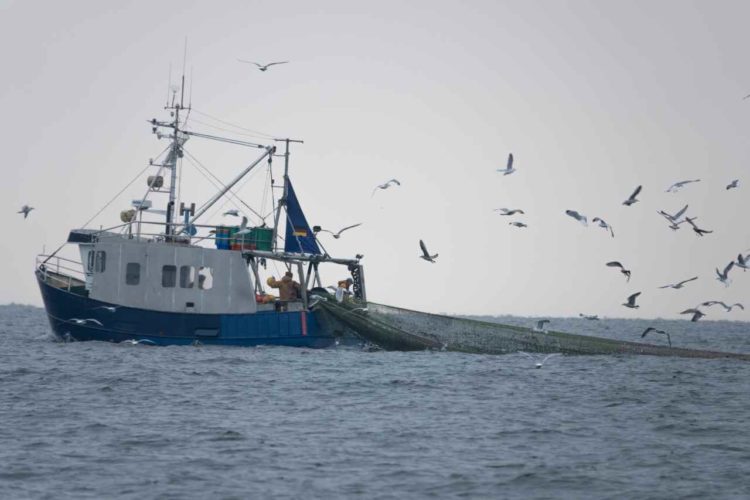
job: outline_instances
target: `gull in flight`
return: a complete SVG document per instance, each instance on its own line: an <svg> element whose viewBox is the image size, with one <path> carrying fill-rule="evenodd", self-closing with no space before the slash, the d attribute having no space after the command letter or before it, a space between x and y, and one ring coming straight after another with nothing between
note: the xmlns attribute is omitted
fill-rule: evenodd
<svg viewBox="0 0 750 500"><path fill-rule="evenodd" d="M70 318L69 321L71 321L79 325L85 325L88 323L92 323L96 324L100 326L104 325L99 321L95 319L89 318L84 319L74 318Z"/></svg>
<svg viewBox="0 0 750 500"><path fill-rule="evenodd" d="M534 331L540 332L547 333L547 331L544 326L546 323L550 323L550 320L546 319L541 320L537 321L536 328L535 326Z"/></svg>
<svg viewBox="0 0 750 500"><path fill-rule="evenodd" d="M518 351L522 354L536 362L535 363L535 368L538 369L542 368L545 362L552 357L560 355L560 353L554 353L550 354L543 358L544 359L540 362L536 361L535 357L523 351Z"/></svg>
<svg viewBox="0 0 750 500"><path fill-rule="evenodd" d="M230 209L223 213L223 216L231 216L238 217L239 215L239 211L236 209Z"/></svg>
<svg viewBox="0 0 750 500"><path fill-rule="evenodd" d="M272 62L264 65L256 62L239 59L237 60L244 63L252 64L256 65L260 71L265 72L270 66L289 63L289 61Z"/></svg>
<svg viewBox="0 0 750 500"><path fill-rule="evenodd" d="M510 153L508 157L506 169L497 169L496 168L497 172L501 172L505 175L508 175L513 173L517 170L513 167L514 158L512 153Z"/></svg>
<svg viewBox="0 0 750 500"><path fill-rule="evenodd" d="M696 226L694 222L697 219L695 218L686 217L686 221L691 225L695 233L699 236L703 236L704 234L708 234L714 232L711 230L707 230L701 229Z"/></svg>
<svg viewBox="0 0 750 500"><path fill-rule="evenodd" d="M689 205L685 205L682 209L677 212L676 214L672 215L662 210L657 212L664 217L670 224L670 228L674 230L679 230L679 225L687 221L686 219L680 220L680 219L685 213ZM694 218L694 220L698 218Z"/></svg>
<svg viewBox="0 0 750 500"><path fill-rule="evenodd" d="M518 209L499 208L494 210L494 211L498 211L503 212L499 214L502 216L511 216L517 214L525 214L524 210Z"/></svg>
<svg viewBox="0 0 750 500"><path fill-rule="evenodd" d="M737 179L733 180L732 181L732 182L726 186L726 190L731 190L729 189L737 188L739 180Z"/></svg>
<svg viewBox="0 0 750 500"><path fill-rule="evenodd" d="M679 289L683 288L686 283L699 279L698 278L697 276L674 284L669 284L664 286L658 287L661 289L671 288L675 289Z"/></svg>
<svg viewBox="0 0 750 500"><path fill-rule="evenodd" d="M94 309L94 310L98 309L102 309L106 310L111 313L113 313L119 308L115 306L99 306L92 309Z"/></svg>
<svg viewBox="0 0 750 500"><path fill-rule="evenodd" d="M727 288L731 282L728 276L729 272L735 264L732 260L724 269L721 273L717 267L716 269L717 279L725 285Z"/></svg>
<svg viewBox="0 0 750 500"><path fill-rule="evenodd" d="M635 199L641 191L642 189L642 185L639 185L630 196L628 199L623 202L623 205L630 206L640 200Z"/></svg>
<svg viewBox="0 0 750 500"><path fill-rule="evenodd" d="M586 315L582 313L579 313L579 317L580 317L586 320L591 320L591 321L595 320L599 320L599 319L598 315Z"/></svg>
<svg viewBox="0 0 750 500"><path fill-rule="evenodd" d="M337 232L333 232L328 230L322 229L319 231L330 233L335 239L339 239L342 233L347 230L350 229L360 226L363 223L358 223L353 225L345 227Z"/></svg>
<svg viewBox="0 0 750 500"><path fill-rule="evenodd" d="M28 218L29 213L35 208L28 205L23 205L20 210L16 213L22 214L24 215L24 219Z"/></svg>
<svg viewBox="0 0 750 500"><path fill-rule="evenodd" d="M670 334L662 330L657 329L653 327L649 327L641 334L641 338L644 338L647 334L652 332L655 333L661 334L666 336L668 340L669 346L672 347L671 339Z"/></svg>
<svg viewBox="0 0 750 500"><path fill-rule="evenodd" d="M689 308L679 313L682 314L692 314L691 322L696 322L706 315L705 314L697 308Z"/></svg>
<svg viewBox="0 0 750 500"><path fill-rule="evenodd" d="M598 224L599 227L603 228L611 233L611 235L614 239L614 233L612 227L602 219L598 217L595 217L592 221L593 223Z"/></svg>
<svg viewBox="0 0 750 500"><path fill-rule="evenodd" d="M740 253L738 256L737 261L735 265L738 267L743 269L743 271L749 268L750 268L750 254L746 256L744 256Z"/></svg>
<svg viewBox="0 0 750 500"><path fill-rule="evenodd" d="M621 273L625 275L627 277L627 281L629 282L631 275L631 271L624 268L624 266L618 261L610 261L605 264L606 266L619 268Z"/></svg>
<svg viewBox="0 0 750 500"><path fill-rule="evenodd" d="M146 339L142 339L138 340L134 339L129 339L121 342L120 341L121 344L132 345L138 345L142 344L147 345L157 345L153 341Z"/></svg>
<svg viewBox="0 0 750 500"><path fill-rule="evenodd" d="M400 186L401 184L398 180L394 178L395 179L391 179L386 182L375 187L372 193L371 197L374 196L375 192L379 189L383 190L387 189L392 185L396 185Z"/></svg>
<svg viewBox="0 0 750 500"><path fill-rule="evenodd" d="M240 225L240 229L235 233L235 236L248 234L251 232L251 228L247 227L248 220L246 216L242 216L242 221Z"/></svg>
<svg viewBox="0 0 750 500"><path fill-rule="evenodd" d="M694 180L690 180L680 181L675 183L669 187L666 191L667 192L673 193L678 191L684 186L690 183L699 182L700 182L700 179L696 179Z"/></svg>
<svg viewBox="0 0 750 500"><path fill-rule="evenodd" d="M734 307L738 307L743 310L745 309L743 305L739 303L731 304L733 305L728 305L722 301L706 301L708 302L704 302L700 305L710 307L714 305L720 305L725 308L726 312L731 312L731 311Z"/></svg>
<svg viewBox="0 0 750 500"><path fill-rule="evenodd" d="M641 293L642 292L638 292L633 294L628 297L627 302L622 304L624 306L632 309L639 308L639 305L636 304L636 300L637 298Z"/></svg>
<svg viewBox="0 0 750 500"><path fill-rule="evenodd" d="M579 222L583 225L586 226L588 225L587 217L573 210L566 210L565 213Z"/></svg>
<svg viewBox="0 0 750 500"><path fill-rule="evenodd" d="M419 243L423 254L419 256L421 258L425 260L430 262L435 263L434 259L438 257L438 254L430 255L426 247L425 243L421 240L420 239Z"/></svg>
<svg viewBox="0 0 750 500"><path fill-rule="evenodd" d="M513 221L508 224L519 228L527 228L528 226L528 225L522 222L517 221Z"/></svg>

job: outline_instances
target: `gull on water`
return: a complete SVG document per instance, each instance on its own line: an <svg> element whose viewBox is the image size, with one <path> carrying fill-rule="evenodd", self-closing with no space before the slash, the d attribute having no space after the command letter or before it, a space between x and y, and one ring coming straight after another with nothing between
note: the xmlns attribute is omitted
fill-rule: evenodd
<svg viewBox="0 0 750 500"><path fill-rule="evenodd" d="M672 347L671 338L669 334L665 331L657 329L653 327L649 327L641 334L641 338L644 338L647 334L652 332L655 333L661 334L666 336L670 347Z"/></svg>
<svg viewBox="0 0 750 500"><path fill-rule="evenodd" d="M67 321L71 321L79 325L85 325L88 323L93 323L100 326L104 325L99 321L95 319L89 318L83 319L75 318L71 318Z"/></svg>
<svg viewBox="0 0 750 500"><path fill-rule="evenodd" d="M696 322L706 315L705 314L697 308L691 308L683 311L678 314L692 314L691 322Z"/></svg>
<svg viewBox="0 0 750 500"><path fill-rule="evenodd" d="M739 180L737 179L733 180L732 179L731 183L726 186L726 190L731 190L729 189L737 188Z"/></svg>
<svg viewBox="0 0 750 500"><path fill-rule="evenodd" d="M580 317L586 320L591 320L591 321L595 320L599 320L599 319L598 315L586 315L582 313L579 313L579 317Z"/></svg>
<svg viewBox="0 0 750 500"><path fill-rule="evenodd" d="M333 231L328 230L324 229L320 229L321 232L326 232L332 234L335 239L339 239L342 233L347 230L360 226L363 223L358 223L353 225L345 227L334 233Z"/></svg>
<svg viewBox="0 0 750 500"><path fill-rule="evenodd" d="M635 303L637 298L641 293L640 291L629 296L626 303L621 304L624 306L633 309L641 307Z"/></svg>
<svg viewBox="0 0 750 500"><path fill-rule="evenodd" d="M728 305L722 301L708 301L701 304L701 305L706 307L710 307L714 305L720 305L725 308L726 312L730 312L735 306L743 310L745 309L741 303L737 303L730 305Z"/></svg>
<svg viewBox="0 0 750 500"><path fill-rule="evenodd" d="M671 185L666 191L667 192L673 193L678 191L684 186L690 183L699 182L700 182L700 179L695 179L693 180L686 180L677 182Z"/></svg>
<svg viewBox="0 0 750 500"><path fill-rule="evenodd" d="M20 210L20 211L16 212L19 214L23 214L24 215L24 219L26 219L31 211L35 208L28 205L23 205Z"/></svg>
<svg viewBox="0 0 750 500"><path fill-rule="evenodd" d="M513 173L517 170L513 167L514 159L513 155L514 154L510 153L507 160L507 164L505 169L496 169L498 173L502 171L503 175L508 175Z"/></svg>
<svg viewBox="0 0 750 500"><path fill-rule="evenodd" d="M231 216L238 217L239 215L239 211L236 209L230 209L223 213L223 216Z"/></svg>
<svg viewBox="0 0 750 500"><path fill-rule="evenodd" d="M707 230L701 229L696 226L694 222L697 218L694 218L686 217L686 221L691 225L695 233L699 236L703 236L704 234L708 234L714 232L711 230Z"/></svg>
<svg viewBox="0 0 750 500"><path fill-rule="evenodd" d="M717 279L727 287L728 287L731 282L728 275L735 263L732 260L724 269L721 273L717 267L716 269Z"/></svg>
<svg viewBox="0 0 750 500"><path fill-rule="evenodd" d="M422 253L423 254L418 257L430 262L435 263L434 259L438 257L438 254L430 255L425 244L422 239L419 242Z"/></svg>
<svg viewBox="0 0 750 500"><path fill-rule="evenodd" d="M539 369L543 367L545 362L552 357L561 355L561 353L555 353L549 354L542 359L542 361L536 361L536 358L528 353L527 353L523 351L519 351L519 353L520 353L531 359L536 362L535 363L535 369Z"/></svg>
<svg viewBox="0 0 750 500"><path fill-rule="evenodd" d="M628 199L623 202L623 205L629 206L639 201L636 197L638 196L642 189L642 185L639 185L630 196Z"/></svg>
<svg viewBox="0 0 750 500"><path fill-rule="evenodd" d="M524 210L518 209L499 208L494 210L494 211L498 211L503 212L499 214L502 216L511 216L517 214L525 214Z"/></svg>
<svg viewBox="0 0 750 500"><path fill-rule="evenodd" d="M611 267L615 267L620 269L620 272L626 276L628 283L631 277L631 271L624 268L624 266L618 261L610 261L605 264L606 266Z"/></svg>
<svg viewBox="0 0 750 500"><path fill-rule="evenodd" d="M537 321L534 331L540 332L547 333L547 331L544 326L546 323L550 323L550 320L546 319L545 319Z"/></svg>
<svg viewBox="0 0 750 500"><path fill-rule="evenodd" d="M379 189L383 190L387 189L393 185L395 185L400 186L401 184L398 180L394 178L395 179L391 179L386 182L375 187L372 192L371 197L374 196L375 192Z"/></svg>
<svg viewBox="0 0 750 500"><path fill-rule="evenodd" d="M289 62L290 61L285 61L273 62L266 64L261 64L257 62L250 61L239 59L237 60L244 63L252 64L256 65L260 71L264 72L268 70L268 68L274 65L285 64Z"/></svg>
<svg viewBox="0 0 750 500"><path fill-rule="evenodd" d="M522 222L517 221L513 221L508 224L519 228L527 228L528 226L528 225Z"/></svg>
<svg viewBox="0 0 750 500"><path fill-rule="evenodd" d="M664 286L660 286L659 288L664 289L668 288L679 289L683 288L686 283L699 279L698 278L697 276L674 284L669 284Z"/></svg>
<svg viewBox="0 0 750 500"><path fill-rule="evenodd" d="M588 224L587 217L573 210L567 210L566 209L565 214L573 218L582 224L582 225L587 226Z"/></svg>
<svg viewBox="0 0 750 500"><path fill-rule="evenodd" d="M614 238L614 235L613 228L607 223L602 219L598 217L596 217L592 219L593 224L594 223L599 225L598 226L607 230L610 232L612 237Z"/></svg>

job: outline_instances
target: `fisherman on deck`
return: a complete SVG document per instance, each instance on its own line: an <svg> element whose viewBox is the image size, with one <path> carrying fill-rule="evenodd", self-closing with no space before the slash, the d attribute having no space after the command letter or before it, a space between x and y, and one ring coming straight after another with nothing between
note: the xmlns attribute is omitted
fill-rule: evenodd
<svg viewBox="0 0 750 500"><path fill-rule="evenodd" d="M343 301L345 295L351 295L350 288L353 283L353 278L347 278L346 280L342 280L338 282L338 286L335 295L336 301L340 303Z"/></svg>
<svg viewBox="0 0 750 500"><path fill-rule="evenodd" d="M300 284L293 280L293 274L289 271L287 271L282 279L278 281L273 277L269 277L267 281L268 286L279 289L279 297L282 310L286 310L288 302L296 300L300 298Z"/></svg>

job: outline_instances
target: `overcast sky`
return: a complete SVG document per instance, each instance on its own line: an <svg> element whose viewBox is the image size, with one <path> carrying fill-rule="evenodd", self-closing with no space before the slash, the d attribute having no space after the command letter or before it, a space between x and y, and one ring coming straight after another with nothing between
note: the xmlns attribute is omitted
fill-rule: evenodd
<svg viewBox="0 0 750 500"><path fill-rule="evenodd" d="M187 68L193 75L192 103L196 110L265 134L305 139L293 149L291 178L310 222L334 229L358 222L365 223L337 240L322 238L330 253L345 257L363 252L369 299L430 312L574 316L581 313L628 317L678 317L677 312L706 300L749 301L750 274L734 269L729 289L716 281L714 271L750 247L750 178L748 174L750 115L750 75L747 53L748 2L627 1L255 2L45 2L0 0L0 132L3 144L0 222L5 234L0 252L3 274L0 301L42 304L33 274L35 254L58 247L70 229L82 225L167 145L151 135L146 119L162 117L170 65L175 76L182 65L183 41L188 38ZM185 148L220 178L229 179L257 155L257 151L203 144L195 138ZM686 227L673 233L655 211L675 212L687 203L700 226L715 231L701 239ZM183 199L201 204L214 190L187 162L183 167ZM95 227L117 225L119 211L144 194L144 176L95 221ZM567 208L604 219L614 226L615 239L598 227L585 228L563 214ZM492 210L499 207L523 208L528 229L516 229ZM292 61L263 73L236 60ZM746 312L709 310L709 319L750 319L750 306ZM418 259L420 237L439 257L435 265ZM631 283L604 263L618 259L633 271ZM403 185L370 196L375 184L396 176ZM631 311L619 305L635 291L642 291L640 310ZM627 208L621 203L639 183L644 186L639 203ZM223 133L199 122L218 124L195 112L192 127L210 133ZM701 178L675 195L663 192L672 182ZM506 177L498 173L512 151L518 172ZM681 290L659 290L658 286L700 276ZM27 221L15 213L25 202L36 207ZM252 205L260 191L250 182L243 191ZM740 189L725 191L725 185L740 178ZM329 283L345 276L334 272L323 275Z"/></svg>

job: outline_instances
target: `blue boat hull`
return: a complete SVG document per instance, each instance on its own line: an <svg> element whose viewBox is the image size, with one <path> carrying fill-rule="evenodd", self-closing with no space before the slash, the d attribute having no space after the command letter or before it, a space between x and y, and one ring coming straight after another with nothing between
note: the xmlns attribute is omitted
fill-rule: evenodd
<svg viewBox="0 0 750 500"><path fill-rule="evenodd" d="M54 287L43 281L37 271L37 279L51 327L55 335L63 340L90 341L94 340L116 342L133 341L156 345L186 345L197 344L246 346L269 345L320 348L328 347L334 344L335 337L323 329L312 311L277 312L268 311L251 314L202 314L165 312L123 307L91 299L83 295ZM114 312L105 308L115 306Z"/></svg>

